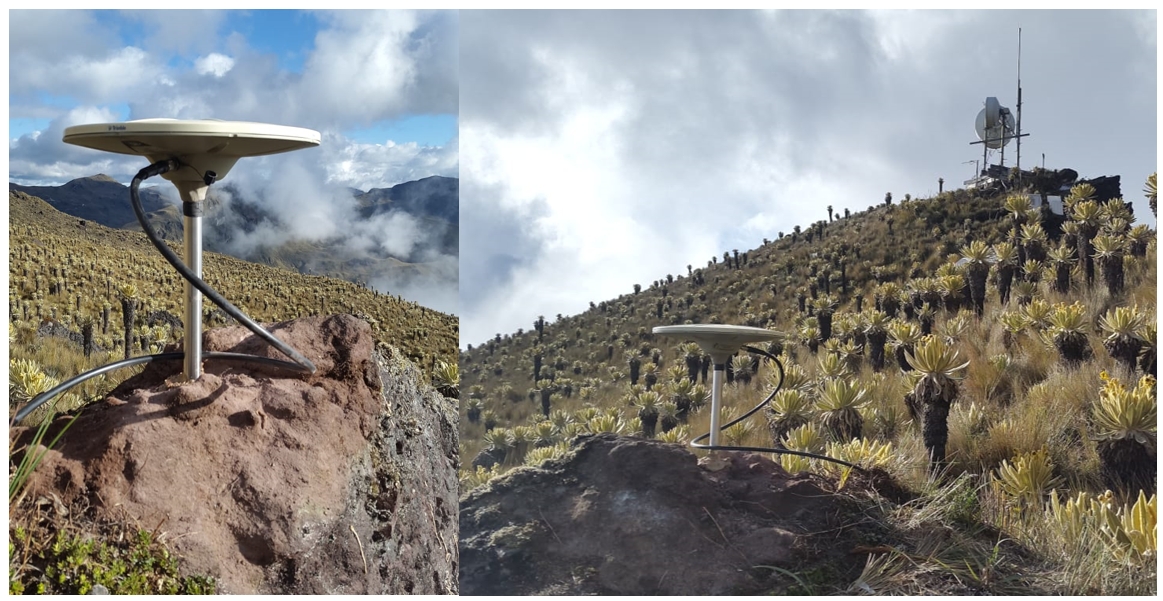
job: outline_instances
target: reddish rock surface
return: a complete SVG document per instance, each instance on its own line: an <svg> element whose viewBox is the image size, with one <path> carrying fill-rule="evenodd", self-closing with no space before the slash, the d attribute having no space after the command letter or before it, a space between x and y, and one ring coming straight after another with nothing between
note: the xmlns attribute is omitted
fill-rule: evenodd
<svg viewBox="0 0 1163 601"><path fill-rule="evenodd" d="M221 593L457 593L456 409L424 383L415 367L386 346L376 350L368 325L350 315L306 318L273 326L271 331L317 364L317 373L307 377L242 362L206 361L204 376L195 382L175 383L180 364L157 364L125 382L104 401L86 409L29 481L30 495L55 492L66 501L92 505L98 519L134 520L144 528L165 532L168 543L182 558L183 572L216 576ZM285 358L240 326L207 332L204 349Z"/></svg>

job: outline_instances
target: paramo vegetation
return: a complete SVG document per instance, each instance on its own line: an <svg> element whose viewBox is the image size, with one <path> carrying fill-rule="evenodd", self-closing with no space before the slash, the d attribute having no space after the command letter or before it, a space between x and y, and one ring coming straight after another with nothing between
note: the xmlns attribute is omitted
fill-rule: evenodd
<svg viewBox="0 0 1163 601"><path fill-rule="evenodd" d="M757 405L777 384L781 388L763 414L724 431L725 443L812 451L884 469L916 498L893 509L876 502L877 518L943 538L935 547L872 554L862 578L884 592L940 592L924 584L929 571L973 582L983 591L997 593L1154 594L1156 575L1156 232L1137 221L1122 199L1098 200L1093 186L1079 184L1064 201L1064 216L1051 213L1036 186L994 194L956 189L928 199L885 200L859 213L827 211L825 219L775 235L753 250L731 250L610 300L592 302L584 314L535 319L530 330L498 335L461 353L462 494L507 471L563 454L574 436L604 431L683 443L708 430L709 358L695 345L652 335L653 326L689 323L726 323L771 328L787 335L769 346L786 368L782 381L773 366L745 353L730 360L725 396L727 419ZM785 469L834 476L838 492L849 474L825 462L779 454ZM985 549L958 568L949 549ZM1156 211L1156 176L1151 174L1143 191Z"/></svg>
<svg viewBox="0 0 1163 601"><path fill-rule="evenodd" d="M18 192L10 193L9 341L11 350L10 409L67 378L124 357L157 352L182 338L183 281L140 233L111 229L60 213L39 199ZM320 276L309 276L209 253L205 254L203 278L256 321L272 322L319 314L352 313L370 322L379 341L393 345L431 374L438 361L452 362L457 344L456 318L352 283ZM130 368L91 380L57 403L56 410L65 411L98 397L134 371ZM204 327L217 327L232 321L208 300L204 305Z"/></svg>

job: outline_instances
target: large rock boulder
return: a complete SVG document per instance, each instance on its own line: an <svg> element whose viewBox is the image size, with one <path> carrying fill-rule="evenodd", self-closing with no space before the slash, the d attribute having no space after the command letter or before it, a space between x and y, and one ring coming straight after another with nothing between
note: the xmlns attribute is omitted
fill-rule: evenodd
<svg viewBox="0 0 1163 601"><path fill-rule="evenodd" d="M417 368L389 347L376 348L367 324L349 315L299 319L273 326L274 333L315 362L318 372L309 377L243 362L206 361L204 375L195 382L180 382L180 364L154 364L121 385L104 401L86 408L30 479L28 491L34 497L54 493L67 503L92 506L96 519L130 521L159 532L182 559L183 572L215 576L220 593L457 594L457 413L453 405L422 382ZM205 336L205 350L284 357L239 326L209 331Z"/></svg>
<svg viewBox="0 0 1163 601"><path fill-rule="evenodd" d="M821 477L790 474L764 455L745 453L720 453L701 463L681 445L603 435L576 439L571 453L536 468L517 468L460 498L461 594L556 594L681 595L754 594L786 589L789 579L779 572L827 556L828 565L859 573L862 558L850 555L851 541L837 539L836 521L844 508Z"/></svg>

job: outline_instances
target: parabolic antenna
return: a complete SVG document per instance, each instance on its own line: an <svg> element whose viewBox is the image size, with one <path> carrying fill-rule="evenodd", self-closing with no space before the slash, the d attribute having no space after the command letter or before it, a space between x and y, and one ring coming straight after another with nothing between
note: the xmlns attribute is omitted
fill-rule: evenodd
<svg viewBox="0 0 1163 601"><path fill-rule="evenodd" d="M1001 110L1001 106L996 97L987 97L985 101L985 116L984 127L988 129L996 127L999 121Z"/></svg>
<svg viewBox="0 0 1163 601"><path fill-rule="evenodd" d="M130 201L146 235L163 256L185 279L185 297L183 351L129 358L81 374L36 397L14 415L17 422L49 400L86 380L112 370L159 360L181 360L184 364L184 376L188 381L200 378L202 359L214 359L257 362L309 374L315 372L315 366L304 356L261 327L202 280L202 204L209 186L226 175L239 158L274 154L320 145L320 134L313 130L260 123L208 120L145 119L135 121L81 125L66 128L63 142L103 151L142 156L152 163L135 176L130 186ZM290 362L239 353L202 352L202 293L230 316L294 361ZM141 182L155 175L161 175L177 186L182 202L184 249L184 263L157 235L147 220L137 193Z"/></svg>
<svg viewBox="0 0 1163 601"><path fill-rule="evenodd" d="M724 377L727 360L745 345L782 338L784 335L775 331L746 326L711 324L660 326L653 328L653 333L666 336L694 340L713 360L710 443L712 447L719 446L720 430L720 409Z"/></svg>
<svg viewBox="0 0 1163 601"><path fill-rule="evenodd" d="M1007 108L1001 106L993 126L988 125L990 108L988 102L986 107L979 112L975 121L975 131L979 139L990 149L999 149L1008 144L1012 138L1016 125L1013 115Z"/></svg>
<svg viewBox="0 0 1163 601"><path fill-rule="evenodd" d="M79 125L66 128L63 138L64 142L103 151L143 156L153 163L168 159L177 159L183 167L163 174L164 178L176 183L181 181L202 182L209 171L216 180L223 179L239 158L274 154L320 145L320 133L308 129L260 123L213 120L145 119L125 122Z"/></svg>

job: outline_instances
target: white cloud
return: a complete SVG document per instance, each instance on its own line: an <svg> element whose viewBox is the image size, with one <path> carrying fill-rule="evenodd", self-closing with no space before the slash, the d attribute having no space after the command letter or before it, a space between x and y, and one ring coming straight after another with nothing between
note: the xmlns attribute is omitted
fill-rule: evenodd
<svg viewBox="0 0 1163 601"><path fill-rule="evenodd" d="M408 88L415 79L419 66L407 50L407 42L417 25L416 15L409 11L374 11L355 14L337 13L331 20L332 27L318 33L315 42L315 50L305 64L300 90L308 109L348 121L372 122L400 112L406 106Z"/></svg>
<svg viewBox="0 0 1163 601"><path fill-rule="evenodd" d="M317 15L322 25L314 40L304 41L309 51L301 74L281 70L277 58L251 48L237 31L218 36L228 13L209 11L148 11L127 13L147 31L141 46L115 46L116 36L92 36L85 32L103 28L87 11L39 14L34 11L14 11L9 104L21 110L13 116L26 116L47 97L100 105L128 104L134 118L159 117L247 120L292 124L324 131L345 131L416 113L441 114L456 113L458 97L455 11L373 11L322 12ZM62 27L56 31L49 17L59 18ZM22 26L39 37L15 30ZM171 58L189 56L189 62Z"/></svg>
<svg viewBox="0 0 1163 601"><path fill-rule="evenodd" d="M144 47L151 52L199 53L211 50L216 43L218 30L226 19L228 12L219 10L182 10L170 9L162 10L150 9L123 11L126 16L140 23L140 27L146 35Z"/></svg>
<svg viewBox="0 0 1163 601"><path fill-rule="evenodd" d="M413 142L401 143L370 144L355 142L338 135L329 135L324 138L323 161L326 172L325 181L332 184L354 187L365 191L374 188L385 188L406 181L412 181L433 175L458 178L459 152L456 138L439 147L422 146Z"/></svg>
<svg viewBox="0 0 1163 601"><path fill-rule="evenodd" d="M458 165L456 139L438 148L405 142L389 145L357 144L336 133L407 115L410 111L443 112L456 111L456 11L343 11L317 14L323 25L301 75L280 70L276 57L256 52L237 31L220 38L218 33L230 13L207 11L148 11L128 13L132 22L147 30L143 47L112 45L113 36L96 36L88 33L103 26L87 11L46 12L12 11L11 116L52 120L39 139L30 135L10 142L10 160L21 169L12 176L51 184L45 178L93 175L82 171L91 161L61 160L73 150L58 139L66 124L64 110L43 103L43 98L76 99L85 106L129 105L130 118L228 119L280 123L316 129L324 134L319 181L362 188L383 187L436 174L455 177ZM171 60L168 52L198 52L189 63ZM119 120L122 116L106 109L103 120Z"/></svg>
<svg viewBox="0 0 1163 601"><path fill-rule="evenodd" d="M238 185L247 199L280 216L278 224L268 222L235 239L236 250L245 252L292 237L313 241L347 235L353 250L391 249L432 264L423 278L381 278L393 293L434 299L447 310L456 309L456 257L436 254L444 234L405 216L391 214L360 220L346 185L368 191L434 175L458 176L458 139L434 148L404 141L387 144L358 143L339 133L414 114L456 114L458 97L455 11L372 11L316 12L321 27L315 39L301 41L305 58L303 74L282 70L278 57L253 48L244 33L229 31L230 11L144 11L98 16L86 11L11 11L10 117L50 120L44 129L9 141L10 180L23 184L54 185L100 172L126 183L146 162L140 157L97 152L64 144L60 139L67 125L122 120L127 105L130 119L151 118L250 120L307 127L323 133L323 144L317 149L244 160L231 171L225 183ZM134 45L120 44L108 31L109 22L127 26L134 30ZM82 106L70 110L59 106L75 100Z"/></svg>
<svg viewBox="0 0 1163 601"><path fill-rule="evenodd" d="M399 275L374 278L368 283L374 288L384 293L396 295L433 309L450 314L459 314L459 301L456 285L448 286L449 281L455 282L457 278L458 258L453 256L440 256L425 264L426 271L421 275L404 277Z"/></svg>
<svg viewBox="0 0 1163 601"><path fill-rule="evenodd" d="M1016 29L1023 26L1024 131L1023 166L1047 150L1047 166L1076 168L1086 176L1120 173L1129 198L1155 166L1156 100L1153 23L1147 36L1140 15L1120 12L793 11L469 12L461 16L461 128L464 174L461 295L462 341L476 344L498 332L528 328L537 314L570 314L671 273L682 273L731 248L744 250L827 216L827 209L860 211L881 201L888 190L898 197L935 193L939 176L951 186L969 174L962 162L975 156L971 121L985 96L999 96L1008 107L1015 103ZM1091 114L1099 104L1106 109L1102 132L1089 130L1085 144L1077 140L1078 115ZM1153 222L1143 203L1135 211L1143 221ZM515 229L500 218L523 220Z"/></svg>
<svg viewBox="0 0 1163 601"><path fill-rule="evenodd" d="M118 121L118 115L107 108L83 105L69 110L52 121L45 130L31 133L10 142L9 159L9 180L24 185L56 185L75 178L103 173L127 182L135 172L146 165L142 158L125 155L118 155L65 144L62 139L65 128L74 125Z"/></svg>
<svg viewBox="0 0 1163 601"><path fill-rule="evenodd" d="M444 232L406 213L391 211L366 218L360 216L357 203L343 182L328 181L325 175L332 161L328 153L341 153L353 144L340 136L330 135L321 147L288 154L246 159L245 169L234 168L224 182L238 191L238 197L256 205L272 216L277 222L265 220L251 231L246 231L230 217L210 216L225 237L231 240L230 248L233 253L245 256L261 248L290 240L311 243L341 240L338 259L365 259L365 265L381 266L368 283L382 292L389 292L442 311L456 311L457 256L440 254ZM393 261L382 259L382 252L402 260L424 264L419 275L405 275L394 271ZM411 179L405 178L378 185L379 181L401 172L388 166L374 177L377 185L368 180L359 181L364 192L373 187L388 187ZM216 193L228 204L234 197L224 190Z"/></svg>
<svg viewBox="0 0 1163 601"><path fill-rule="evenodd" d="M32 56L40 61L49 62L80 54L90 55L100 53L110 48L110 39L104 33L90 12L73 10L9 10L9 49L14 63L19 63L15 59L19 56L23 61ZM20 75L13 70L12 75Z"/></svg>
<svg viewBox="0 0 1163 601"><path fill-rule="evenodd" d="M380 232L391 232L391 235L384 235L379 241L380 249L394 256L408 256L422 239L423 235L416 219L407 213L392 212L377 220L376 230Z"/></svg>
<svg viewBox="0 0 1163 601"><path fill-rule="evenodd" d="M124 47L119 49L89 55L75 54L58 59L47 60L44 56L15 53L11 59L10 78L11 89L18 95L26 95L35 90L42 90L57 96L76 98L83 103L100 104L121 102L143 92L150 84L161 76L160 66L141 49L134 47Z"/></svg>
<svg viewBox="0 0 1163 601"><path fill-rule="evenodd" d="M117 120L117 114L105 107L87 106L80 106L68 111L60 121L60 126L62 130L68 127L89 123L93 123L112 122Z"/></svg>
<svg viewBox="0 0 1163 601"><path fill-rule="evenodd" d="M230 71L234 65L234 61L231 57L217 53L212 53L208 55L200 57L195 61L195 71L201 75L212 75L215 77L220 78Z"/></svg>

